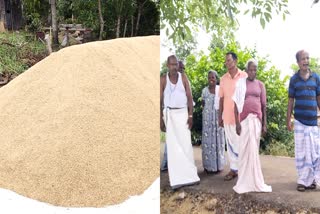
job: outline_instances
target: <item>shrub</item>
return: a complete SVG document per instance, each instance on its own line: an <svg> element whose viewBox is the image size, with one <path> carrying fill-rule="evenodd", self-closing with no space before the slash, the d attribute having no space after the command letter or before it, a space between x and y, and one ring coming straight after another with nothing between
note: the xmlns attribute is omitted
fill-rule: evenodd
<svg viewBox="0 0 320 214"><path fill-rule="evenodd" d="M231 42L223 49L216 47L210 51L209 55L200 54L199 56L189 55L186 59L186 73L190 80L194 99L196 103L194 110L194 125L192 131L192 136L193 144L197 144L201 143L202 120L201 95L202 90L207 84L207 72L211 69L217 71L220 77L227 71L224 65L225 58L225 54L230 51L234 51L238 56L238 67L244 71L246 62L251 58L256 58L259 63L257 77L257 79L261 80L265 85L267 93L267 123L268 132L265 138L262 139L261 144L262 149L265 150L267 146L273 140L280 142L285 146L289 145L293 138L293 134L287 131L286 128L287 94L287 82L290 77L285 77L284 79L280 79L280 71L273 66L271 66L267 58L259 57L255 50L243 49L235 42Z"/></svg>

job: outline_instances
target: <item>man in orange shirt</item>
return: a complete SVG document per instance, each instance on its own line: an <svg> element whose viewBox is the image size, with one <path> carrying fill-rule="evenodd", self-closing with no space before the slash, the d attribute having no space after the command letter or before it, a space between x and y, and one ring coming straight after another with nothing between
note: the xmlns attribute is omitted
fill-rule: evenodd
<svg viewBox="0 0 320 214"><path fill-rule="evenodd" d="M220 98L219 125L225 129L226 140L227 144L227 151L229 159L230 165L230 172L226 175L224 179L228 181L233 179L237 177L238 167L238 151L239 137L236 132L236 124L234 114L234 102L232 98L234 94L237 81L241 78L247 78L247 73L240 70L237 66L237 55L231 51L226 54L225 62L228 72L221 77L220 83L220 87L219 94Z"/></svg>

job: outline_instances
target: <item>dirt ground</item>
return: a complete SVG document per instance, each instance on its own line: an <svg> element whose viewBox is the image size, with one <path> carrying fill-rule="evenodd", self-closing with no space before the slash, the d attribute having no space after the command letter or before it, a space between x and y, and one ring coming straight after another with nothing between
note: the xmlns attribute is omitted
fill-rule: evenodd
<svg viewBox="0 0 320 214"><path fill-rule="evenodd" d="M240 214L250 214L254 213L261 214L277 214L275 213L288 214L294 213L301 214L309 214L320 213L320 210L316 208L309 208L278 203L275 199L275 202L265 203L262 201L258 201L253 197L247 194L241 196L234 193L232 194L213 194L201 192L186 191L182 190L175 191L161 190L161 214L184 214L188 213L193 214L199 213L204 214L214 213L219 214L229 213Z"/></svg>
<svg viewBox="0 0 320 214"><path fill-rule="evenodd" d="M233 191L232 187L236 184L236 180L227 182L223 180L224 175L230 170L228 164L221 173L213 175L209 175L203 172L201 153L201 147L196 146L194 150L195 161L198 169L198 173L201 180L199 185L184 187L174 191L170 187L167 172L161 172L161 213L167 214L174 213L237 213L241 214L246 213L266 213L270 214L275 213L320 213L320 188L304 192L296 192L296 181L297 177L294 160L293 158L269 156L260 156L265 182L272 187L273 193L259 193L237 194Z"/></svg>

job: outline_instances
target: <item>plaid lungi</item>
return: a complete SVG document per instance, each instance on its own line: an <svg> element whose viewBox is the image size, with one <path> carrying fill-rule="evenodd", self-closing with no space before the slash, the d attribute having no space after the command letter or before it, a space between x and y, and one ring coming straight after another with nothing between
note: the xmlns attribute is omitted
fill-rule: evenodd
<svg viewBox="0 0 320 214"><path fill-rule="evenodd" d="M303 124L296 120L294 122L294 128L295 150L295 159L296 167L298 174L298 179L297 183L306 186L310 186L315 180L319 185L320 179L320 137L319 128L316 126L307 126Z"/></svg>

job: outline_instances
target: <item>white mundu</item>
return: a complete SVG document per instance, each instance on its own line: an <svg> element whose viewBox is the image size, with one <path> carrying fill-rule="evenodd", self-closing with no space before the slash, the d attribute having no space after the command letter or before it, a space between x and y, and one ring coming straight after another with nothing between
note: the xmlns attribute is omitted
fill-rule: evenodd
<svg viewBox="0 0 320 214"><path fill-rule="evenodd" d="M166 86L164 92L164 108L163 117L166 127L166 140L168 160L168 167L170 186L175 189L186 185L190 185L199 182L200 180L197 173L197 168L194 161L193 150L191 142L191 133L187 123L188 119L188 114L186 90L185 90L182 79L182 75L178 72L178 80L176 84L172 84L167 73Z"/></svg>
<svg viewBox="0 0 320 214"><path fill-rule="evenodd" d="M172 188L177 188L181 186L194 184L200 181L197 172L197 167L195 166L193 150L191 142L191 133L188 127L187 121L188 117L188 113L187 108L177 109L172 110L167 108L164 111L164 119L166 126L166 139L168 159L168 168L170 184Z"/></svg>
<svg viewBox="0 0 320 214"><path fill-rule="evenodd" d="M187 106L187 99L185 87L184 87L181 74L178 71L178 80L176 84L171 83L170 79L169 78L169 72L166 76L166 86L164 92L164 107L177 108L186 108Z"/></svg>

